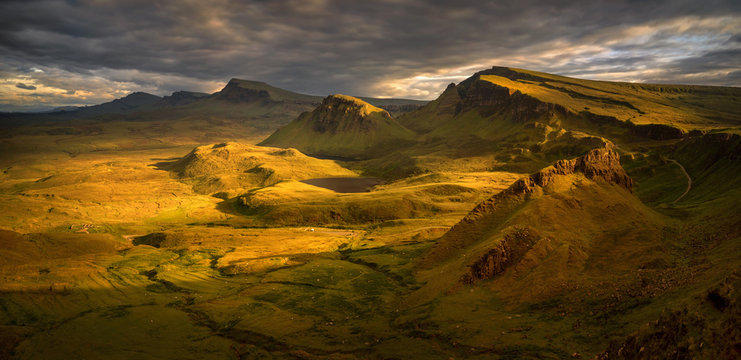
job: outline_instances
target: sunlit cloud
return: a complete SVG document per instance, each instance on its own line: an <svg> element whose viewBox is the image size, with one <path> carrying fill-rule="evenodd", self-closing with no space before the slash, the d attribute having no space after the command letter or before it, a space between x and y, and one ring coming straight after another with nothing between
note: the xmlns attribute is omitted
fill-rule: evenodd
<svg viewBox="0 0 741 360"><path fill-rule="evenodd" d="M340 93L368 96L434 99L450 82L459 82L479 70L495 65L517 67L590 79L643 82L671 82L741 86L741 10L735 1L666 1L644 2L614 1L566 5L544 0L526 0L510 3L467 0L431 2L400 0L350 2L337 0L245 2L227 0L131 3L123 7L120 2L106 1L67 2L40 0L32 2L0 2L0 79L9 84L0 95L0 112L21 99L27 107L105 102L137 90L163 95L179 90L215 92L231 77L264 81L286 89L317 95ZM15 87L17 83L38 87L34 98L28 90Z"/></svg>
<svg viewBox="0 0 741 360"><path fill-rule="evenodd" d="M431 99L437 96L448 83L463 80L476 71L485 69L493 65L525 68L596 80L635 82L668 82L740 86L738 79L728 78L732 73L741 71L741 60L713 70L695 71L689 67L677 73L677 67L682 65L682 60L700 58L714 51L728 51L741 49L741 42L729 41L741 33L741 17L724 16L709 18L691 16L664 21L652 21L646 24L627 27L621 26L606 28L582 38L575 39L561 38L548 42L516 49L506 56L484 59L476 59L474 63L456 68L442 69L434 72L418 74L403 78L384 80L375 85L376 93L402 97L407 96Z"/></svg>

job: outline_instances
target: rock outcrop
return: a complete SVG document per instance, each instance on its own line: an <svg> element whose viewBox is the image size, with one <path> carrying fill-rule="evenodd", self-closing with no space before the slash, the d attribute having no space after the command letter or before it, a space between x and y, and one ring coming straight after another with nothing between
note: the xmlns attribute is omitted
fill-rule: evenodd
<svg viewBox="0 0 741 360"><path fill-rule="evenodd" d="M656 124L634 125L630 122L630 131L635 135L655 140L681 139L686 135L683 130L673 126L661 124Z"/></svg>
<svg viewBox="0 0 741 360"><path fill-rule="evenodd" d="M501 242L481 257L469 267L467 272L461 278L461 282L465 284L471 284L477 281L491 278L501 273L511 266L519 262L530 249L540 240L540 236L532 229L526 227L514 229L512 232L505 234Z"/></svg>
<svg viewBox="0 0 741 360"><path fill-rule="evenodd" d="M391 120L391 115L386 111L363 101L359 99L344 95L330 95L323 100L322 104L311 113L312 129L320 133L329 133L334 134L338 132L357 131L368 132L376 129L380 126L379 122L384 120Z"/></svg>

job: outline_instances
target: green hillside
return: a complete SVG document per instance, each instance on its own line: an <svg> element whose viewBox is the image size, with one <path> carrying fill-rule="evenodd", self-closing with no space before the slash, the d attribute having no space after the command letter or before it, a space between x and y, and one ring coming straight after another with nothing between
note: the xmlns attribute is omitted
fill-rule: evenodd
<svg viewBox="0 0 741 360"><path fill-rule="evenodd" d="M568 161L564 160L515 182L512 186L481 203L437 241L417 263L418 277L425 285L408 296L405 304L411 308L431 304L416 319L444 325L423 330L427 336L451 337L468 346L480 346L493 336L510 344L532 344L519 350L520 356L547 357L565 346L579 353L595 353L604 350L599 337L609 334L616 339L599 358L641 358L641 352L649 348L662 359L679 351L689 358L733 358L727 346L740 338L734 326L741 318L738 308L739 219L719 214L738 214L737 195L731 188L739 185L736 178L728 188L713 195L701 191L683 207L687 211L681 220L649 208L632 193L632 181L620 165L618 153L609 148L592 150L583 157ZM466 325L466 333L446 324L454 319ZM718 152L718 161L739 163L727 153ZM660 319L644 326L640 319ZM508 329L518 326L524 330L512 333ZM482 320L502 318L503 323ZM509 312L522 313L513 319ZM530 337L519 336L523 331Z"/></svg>

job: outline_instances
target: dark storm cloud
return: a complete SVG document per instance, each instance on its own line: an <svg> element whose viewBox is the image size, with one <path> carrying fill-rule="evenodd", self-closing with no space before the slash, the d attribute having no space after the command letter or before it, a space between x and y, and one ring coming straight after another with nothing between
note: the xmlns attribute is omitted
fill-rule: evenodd
<svg viewBox="0 0 741 360"><path fill-rule="evenodd" d="M727 55L741 47L741 6L738 1L568 1L531 0L512 2L388 0L384 1L298 0L268 1L59 1L7 1L0 3L0 65L0 78L34 83L42 90L63 94L65 102L92 102L137 90L163 94L182 89L214 91L232 76L260 80L293 90L322 95L336 92L433 98L449 81L456 81L483 67L494 65L518 66L570 75L632 81L657 79L740 85L730 74L741 69L740 63ZM696 78L685 77L686 73L699 74Z"/></svg>
<svg viewBox="0 0 741 360"><path fill-rule="evenodd" d="M26 85L22 83L18 83L14 86L16 86L16 88L27 90L36 90L36 87L32 85Z"/></svg>

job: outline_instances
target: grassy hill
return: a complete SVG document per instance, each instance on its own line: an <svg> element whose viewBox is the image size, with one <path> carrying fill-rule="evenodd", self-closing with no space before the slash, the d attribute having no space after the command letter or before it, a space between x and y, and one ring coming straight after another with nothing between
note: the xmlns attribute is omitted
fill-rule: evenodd
<svg viewBox="0 0 741 360"><path fill-rule="evenodd" d="M323 156L354 157L366 157L375 150L389 144L412 140L415 134L395 121L388 112L356 98L344 95L332 95L324 99L321 105L311 112L304 113L291 123L278 130L264 141L260 145L284 147L294 147L306 153Z"/></svg>
<svg viewBox="0 0 741 360"><path fill-rule="evenodd" d="M562 161L517 181L510 187L478 205L436 242L418 262L418 278L426 284L407 297L405 305L413 309L425 303L432 304L412 321L442 324L455 319L466 326L466 332L444 325L421 330L429 336L453 337L467 346L480 346L495 336L511 345L526 342L520 332L544 341L529 341L531 347L518 349L519 356L549 357L558 352L559 345L578 349L576 353L601 351L599 337L609 333L616 338L601 358L642 357L641 352L649 348L661 357L670 357L674 354L695 358L715 357L732 358L737 354L729 348L740 338L733 324L739 320L738 301L739 222L710 209L736 213L737 206L725 198L739 198L731 188L687 207L689 214L680 221L645 205L632 192L632 181L620 165L618 153L609 148L592 150L584 156L570 161ZM504 325L481 319L505 318ZM644 326L637 319L660 319ZM734 157L724 153L717 160L728 161ZM519 314L517 320L505 313L513 311ZM492 293L498 301L490 306Z"/></svg>
<svg viewBox="0 0 741 360"><path fill-rule="evenodd" d="M316 159L305 155L295 149L285 149L256 146L234 143L224 143L198 147L181 159L171 163L161 165L188 183L192 184L196 192L209 194L226 191L233 193L257 187L269 186L285 180L299 180L323 177L353 177L357 174L338 165L333 161Z"/></svg>

